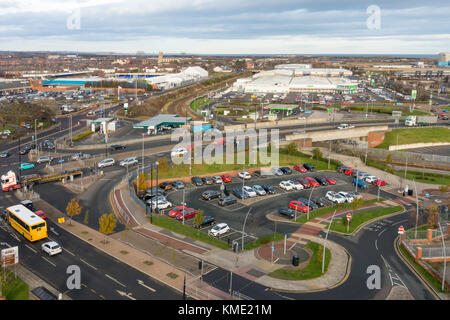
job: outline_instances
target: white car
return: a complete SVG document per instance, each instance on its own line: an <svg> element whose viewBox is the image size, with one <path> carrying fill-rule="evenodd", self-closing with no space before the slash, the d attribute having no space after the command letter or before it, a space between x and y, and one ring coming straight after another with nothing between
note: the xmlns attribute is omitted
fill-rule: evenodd
<svg viewBox="0 0 450 320"><path fill-rule="evenodd" d="M300 183L298 181L292 180L287 181L292 185L293 189L298 190L303 190L304 188L304 186Z"/></svg>
<svg viewBox="0 0 450 320"><path fill-rule="evenodd" d="M337 128L341 130L344 129L349 129L354 128L354 126L347 124L340 124Z"/></svg>
<svg viewBox="0 0 450 320"><path fill-rule="evenodd" d="M171 157L182 156L186 155L188 153L187 149L183 148L178 148L180 149L173 150L171 153Z"/></svg>
<svg viewBox="0 0 450 320"><path fill-rule="evenodd" d="M57 243L53 241L49 241L51 242L47 242L41 245L41 249L45 252L51 256L62 252L62 250L61 246Z"/></svg>
<svg viewBox="0 0 450 320"><path fill-rule="evenodd" d="M340 191L340 192L337 193L346 199L344 200L349 203L350 203L355 199L347 192Z"/></svg>
<svg viewBox="0 0 450 320"><path fill-rule="evenodd" d="M229 231L230 229L230 227L225 223L220 223L216 225L213 228L208 231L208 234L214 236L218 236L223 234Z"/></svg>
<svg viewBox="0 0 450 320"><path fill-rule="evenodd" d="M243 189L248 195L250 197L256 197L257 195L257 194L253 188L249 186L244 186Z"/></svg>
<svg viewBox="0 0 450 320"><path fill-rule="evenodd" d="M267 194L265 190L259 185L255 185L252 187L255 192L260 196L263 196Z"/></svg>
<svg viewBox="0 0 450 320"><path fill-rule="evenodd" d="M35 161L39 164L47 162L49 163L55 158L48 156L41 156Z"/></svg>
<svg viewBox="0 0 450 320"><path fill-rule="evenodd" d="M115 160L112 158L108 158L106 159L105 159L97 163L97 167L100 168L111 166L115 164Z"/></svg>
<svg viewBox="0 0 450 320"><path fill-rule="evenodd" d="M366 176L364 179L366 182L371 183L378 179L376 176L370 175L372 176Z"/></svg>
<svg viewBox="0 0 450 320"><path fill-rule="evenodd" d="M123 166L129 167L127 166L133 165L138 163L138 161L136 157L131 157L127 158L120 162L119 165L125 167Z"/></svg>
<svg viewBox="0 0 450 320"><path fill-rule="evenodd" d="M279 183L279 187L287 191L293 190L293 185L288 181L282 181Z"/></svg>
<svg viewBox="0 0 450 320"><path fill-rule="evenodd" d="M159 199L155 201L151 201L152 208L154 209L158 208L159 209L165 209L169 208L173 206L171 202L165 200Z"/></svg>
<svg viewBox="0 0 450 320"><path fill-rule="evenodd" d="M247 172L239 172L238 177L242 179L249 180L247 179L251 179L251 175Z"/></svg>
<svg viewBox="0 0 450 320"><path fill-rule="evenodd" d="M337 193L333 191L328 191L325 196L325 198L335 203L344 203L346 199Z"/></svg>

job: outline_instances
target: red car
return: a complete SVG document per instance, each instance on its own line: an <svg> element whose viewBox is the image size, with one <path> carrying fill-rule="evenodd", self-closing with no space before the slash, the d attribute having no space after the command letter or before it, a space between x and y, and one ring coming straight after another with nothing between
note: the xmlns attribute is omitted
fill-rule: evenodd
<svg viewBox="0 0 450 320"><path fill-rule="evenodd" d="M320 185L315 179L310 177L307 177L305 178L312 187L319 187Z"/></svg>
<svg viewBox="0 0 450 320"><path fill-rule="evenodd" d="M382 186L386 185L386 182L384 180L378 179L374 181L371 183L375 186Z"/></svg>
<svg viewBox="0 0 450 320"><path fill-rule="evenodd" d="M323 176L323 177L330 185L334 185L336 184L336 180L328 176Z"/></svg>
<svg viewBox="0 0 450 320"><path fill-rule="evenodd" d="M301 165L296 165L295 164L294 169L303 173L305 173L307 170Z"/></svg>
<svg viewBox="0 0 450 320"><path fill-rule="evenodd" d="M223 181L223 182L227 183L228 182L232 182L232 177L230 175L226 174L222 175L221 177Z"/></svg>
<svg viewBox="0 0 450 320"><path fill-rule="evenodd" d="M303 211L305 214L308 210L308 206L304 205L301 201L294 200L290 202L288 206L293 209L299 211Z"/></svg>
<svg viewBox="0 0 450 320"><path fill-rule="evenodd" d="M312 186L308 183L310 182L304 178L297 178L297 181L305 188L309 188Z"/></svg>
<svg viewBox="0 0 450 320"><path fill-rule="evenodd" d="M352 168L349 168L345 170L344 173L344 174L349 175L354 174L352 173L356 170Z"/></svg>
<svg viewBox="0 0 450 320"><path fill-rule="evenodd" d="M196 215L198 211L196 209L190 208L186 208L184 212L184 220L186 220L192 218ZM177 221L178 220L183 220L183 211L176 216Z"/></svg>
<svg viewBox="0 0 450 320"><path fill-rule="evenodd" d="M186 206L178 206L169 211L169 217L175 217L179 214L182 213L183 209L185 210L188 209Z"/></svg>
<svg viewBox="0 0 450 320"><path fill-rule="evenodd" d="M41 218L45 220L47 219L47 217L44 213L43 211L36 211L35 214L37 215Z"/></svg>

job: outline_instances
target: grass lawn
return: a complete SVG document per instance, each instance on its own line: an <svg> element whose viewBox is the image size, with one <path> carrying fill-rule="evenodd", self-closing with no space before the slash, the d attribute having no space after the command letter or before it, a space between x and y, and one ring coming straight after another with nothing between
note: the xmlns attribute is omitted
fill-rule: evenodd
<svg viewBox="0 0 450 320"><path fill-rule="evenodd" d="M430 127L426 128L421 128L399 129L395 129L389 132L386 132L384 141L376 148L387 149L391 146L397 145L397 135L398 137L398 145L418 143L443 142L450 142L450 131L448 128L438 127Z"/></svg>
<svg viewBox="0 0 450 320"><path fill-rule="evenodd" d="M352 217L348 233L352 233L357 227L366 222L373 219L386 215L402 211L404 207L400 206L394 206L390 207L380 208L368 211L357 213L355 213ZM345 233L347 233L347 221L345 217L339 220L333 221L332 226L331 224L330 230Z"/></svg>
<svg viewBox="0 0 450 320"><path fill-rule="evenodd" d="M16 279L14 276L14 272L7 270L6 273L6 279L7 279L6 283L2 282L1 287L2 285L2 291L1 295L5 297L8 300L29 300L29 287L24 281L17 277ZM0 268L0 281L3 281L3 270L4 269Z"/></svg>
<svg viewBox="0 0 450 320"><path fill-rule="evenodd" d="M197 112L205 105L211 102L212 100L202 97L201 97L197 99L193 101L192 101L190 106L193 111Z"/></svg>
<svg viewBox="0 0 450 320"><path fill-rule="evenodd" d="M218 239L214 237L209 236L203 232L200 231L187 224L181 224L183 223L167 216L153 215L152 222L153 224L186 236L190 238L204 242L223 249L227 249L231 247L227 242Z"/></svg>
<svg viewBox="0 0 450 320"><path fill-rule="evenodd" d="M440 292L449 293L450 291L450 290L446 289L445 288L443 292L441 289L442 287L442 283L436 279L430 274L420 265L419 265L406 249L401 245L400 244L399 249L401 253L414 267L425 279L436 291Z"/></svg>
<svg viewBox="0 0 450 320"><path fill-rule="evenodd" d="M276 235L265 236L267 237L260 238L256 240L246 244L244 244L244 249L247 250L251 250L259 247L270 242L275 241L283 240L284 239L284 235L282 234L274 234Z"/></svg>
<svg viewBox="0 0 450 320"><path fill-rule="evenodd" d="M338 210L344 209L351 208L351 203L345 203L343 204L339 204L332 206L328 207L320 208L316 210L310 211L309 216L309 220L319 217L328 213L332 212L337 209ZM307 214L303 213L302 214L302 215L297 218L295 222L300 223L305 223L308 221L307 218ZM367 200L363 201L362 205L365 205L383 201L385 200L381 198L378 200L379 199L375 199Z"/></svg>
<svg viewBox="0 0 450 320"><path fill-rule="evenodd" d="M284 280L304 280L313 279L322 276L322 266L323 250L323 246L318 244L314 242L310 242L305 246L310 249L313 253L307 266L300 270L279 269L268 274L271 277ZM331 258L331 254L329 249L325 249L325 263L324 270L326 273Z"/></svg>

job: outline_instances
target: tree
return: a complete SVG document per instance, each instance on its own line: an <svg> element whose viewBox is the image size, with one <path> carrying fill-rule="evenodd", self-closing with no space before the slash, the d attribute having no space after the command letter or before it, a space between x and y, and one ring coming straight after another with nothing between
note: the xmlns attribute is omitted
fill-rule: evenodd
<svg viewBox="0 0 450 320"><path fill-rule="evenodd" d="M449 185L442 185L439 187L439 191L443 193L449 192L448 191L449 189Z"/></svg>
<svg viewBox="0 0 450 320"><path fill-rule="evenodd" d="M386 159L386 163L389 165L392 164L392 155L393 154L389 153Z"/></svg>
<svg viewBox="0 0 450 320"><path fill-rule="evenodd" d="M205 219L204 215L204 211L201 209L199 209L193 220L195 225L197 226L198 230L201 228L199 227L204 220ZM197 231L199 232L201 231Z"/></svg>
<svg viewBox="0 0 450 320"><path fill-rule="evenodd" d="M158 170L163 171L161 172L167 171L169 167L168 162L169 164L169 160L166 158L162 158L158 160Z"/></svg>
<svg viewBox="0 0 450 320"><path fill-rule="evenodd" d="M426 212L427 212L428 217L427 220L427 225L432 228L436 228L438 225L439 211L437 206L435 205L430 205Z"/></svg>
<svg viewBox="0 0 450 320"><path fill-rule="evenodd" d="M72 198L70 202L68 204L66 208L66 212L69 217L70 217L69 224L70 226L71 224L72 217L77 215L81 213L82 207L81 207L77 198Z"/></svg>
<svg viewBox="0 0 450 320"><path fill-rule="evenodd" d="M84 216L83 224L88 225L89 223L89 210L86 210Z"/></svg>
<svg viewBox="0 0 450 320"><path fill-rule="evenodd" d="M351 203L352 211L353 209L353 215L355 211L362 206L363 202L363 199L361 198L355 198Z"/></svg>
<svg viewBox="0 0 450 320"><path fill-rule="evenodd" d="M116 226L117 221L116 219L112 213L108 214L104 213L99 219L99 232L105 234L105 241L104 241L106 244L106 235L113 233Z"/></svg>
<svg viewBox="0 0 450 320"><path fill-rule="evenodd" d="M144 173L140 173L138 177L138 190L139 194L143 194L145 192L146 186L145 176Z"/></svg>
<svg viewBox="0 0 450 320"><path fill-rule="evenodd" d="M286 146L286 152L289 154L293 154L298 151L298 149L297 145L293 142L292 142Z"/></svg>
<svg viewBox="0 0 450 320"><path fill-rule="evenodd" d="M313 148L313 159L314 157L316 159L316 163L319 159L323 158L323 156L322 152L319 148L315 148L314 150Z"/></svg>

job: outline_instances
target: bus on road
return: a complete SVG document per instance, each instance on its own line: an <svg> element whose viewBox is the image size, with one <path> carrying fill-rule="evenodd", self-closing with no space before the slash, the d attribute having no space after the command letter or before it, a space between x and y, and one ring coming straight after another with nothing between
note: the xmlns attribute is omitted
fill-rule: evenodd
<svg viewBox="0 0 450 320"><path fill-rule="evenodd" d="M34 242L47 237L47 226L46 221L41 218L32 211L20 204L18 204L7 208L8 217L8 221L10 225L28 240Z"/></svg>

